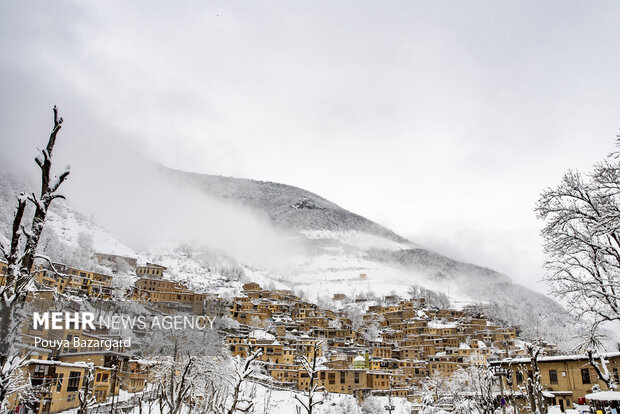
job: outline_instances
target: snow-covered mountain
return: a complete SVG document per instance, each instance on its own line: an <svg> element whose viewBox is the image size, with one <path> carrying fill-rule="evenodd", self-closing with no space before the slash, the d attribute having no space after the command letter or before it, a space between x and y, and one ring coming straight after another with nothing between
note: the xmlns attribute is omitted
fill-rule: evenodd
<svg viewBox="0 0 620 414"><path fill-rule="evenodd" d="M247 263L225 252L217 251L212 244L208 249L195 244L163 245L157 243L147 251L136 252L65 203L58 203L49 217L50 230L45 247L61 260L88 260L80 252L85 248L132 256L160 263L170 268L170 277L184 281L196 289L221 293L238 288L243 281L251 280L280 287L289 287L305 294L309 299L325 302L335 293L343 293L349 296L379 296L393 293L404 295L413 284L447 294L456 306L473 303L484 303L495 317L508 323L521 325L526 336L549 335L555 340L566 341L571 335L574 321L562 307L550 298L512 282L508 276L487 268L457 261L427 249L368 219L345 209L315 194L299 188L283 184L192 173L158 167L153 181L164 186L183 186L190 191L241 206L269 219L274 227L302 249L297 249L268 264ZM26 185L23 180L4 174L0 176L0 230L6 235L12 215L13 196Z"/></svg>
<svg viewBox="0 0 620 414"><path fill-rule="evenodd" d="M198 190L223 199L231 200L262 211L268 215L275 225L287 229L294 229L304 231L333 232L342 232L355 231L378 236L395 242L409 244L407 240L390 230L366 218L346 210L335 204L313 193L293 186L271 182L184 172L176 170L162 168L161 171L173 180L193 186Z"/></svg>
<svg viewBox="0 0 620 414"><path fill-rule="evenodd" d="M311 296L344 293L348 295L373 294L381 295L393 292L404 294L411 285L418 285L446 293L455 304L486 303L498 318L523 326L530 337L553 330L555 339L564 340L571 336L573 320L560 305L548 297L512 282L508 276L484 267L458 261L429 250L366 218L349 211L311 192L292 186L276 183L192 173L163 169L164 174L177 183L192 186L198 191L252 208L268 216L275 226L286 231L304 241L309 248L302 254L289 257L271 270L273 279L306 292Z"/></svg>

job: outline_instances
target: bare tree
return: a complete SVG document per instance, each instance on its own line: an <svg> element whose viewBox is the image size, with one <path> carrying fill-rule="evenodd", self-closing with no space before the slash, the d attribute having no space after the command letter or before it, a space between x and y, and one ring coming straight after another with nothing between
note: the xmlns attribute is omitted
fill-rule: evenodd
<svg viewBox="0 0 620 414"><path fill-rule="evenodd" d="M446 378L436 371L426 378L422 384L421 402L424 414L429 414L440 411L438 405L442 402L451 402L454 408L454 413L475 413L494 414L496 406L496 397L498 390L494 383L494 377L488 366L482 365L471 365L454 373L450 379Z"/></svg>
<svg viewBox="0 0 620 414"><path fill-rule="evenodd" d="M556 295L570 304L579 316L591 318L595 325L608 321L620 321L620 164L617 152L594 167L593 171L585 174L575 171L568 171L557 188L550 188L543 192L536 207L537 216L546 222L542 232L547 260L546 267L548 272L546 278Z"/></svg>
<svg viewBox="0 0 620 414"><path fill-rule="evenodd" d="M217 413L224 413L226 410L226 400L227 396L225 387L221 387L221 381L215 381L209 377L204 385L202 398L197 400L195 408L198 412Z"/></svg>
<svg viewBox="0 0 620 414"><path fill-rule="evenodd" d="M190 330L176 331L157 331L149 336L149 344L145 350L149 360L154 361L152 371L153 383L156 387L161 413L178 414L188 409L192 412L206 412L216 414L231 414L249 412L254 408L254 397L246 385L255 368L257 359L262 353L262 349L255 349L250 345L247 357L232 359L227 355L219 353L221 346L207 331L194 331Z"/></svg>
<svg viewBox="0 0 620 414"><path fill-rule="evenodd" d="M255 349L250 345L247 358L236 357L232 361L223 360L217 365L222 369L217 369L213 366L206 370L201 370L198 374L207 380L195 382L204 382L199 392L198 398L192 398L190 402L194 403L193 409L199 412L206 412L216 414L231 414L253 412L255 396L255 387L253 383L249 391L245 386L248 382L255 369L256 362L262 353L262 349ZM201 359L196 360L199 364Z"/></svg>
<svg viewBox="0 0 620 414"><path fill-rule="evenodd" d="M179 345L178 341L174 341L173 352L172 358L170 359L167 374L163 376L160 391L159 398L167 408L170 414L175 414L180 413L188 399L191 397L192 387L191 375L195 361L194 357L187 355L179 355Z"/></svg>
<svg viewBox="0 0 620 414"><path fill-rule="evenodd" d="M39 195L20 193L12 226L12 232L9 238L0 237L0 255L8 264L4 286L0 286L0 405L5 403L5 399L11 390L11 379L16 371L22 367L23 358L19 358L19 353L13 345L18 328L22 308L19 304L23 304L30 289L34 275L33 266L36 258L45 258L37 254L37 248L44 227L44 223L51 203L56 199L65 197L56 192L69 175L69 171L65 170L57 176L52 178L51 172L52 166L52 156L58 132L61 128L63 120L59 117L57 107L53 107L53 127L46 146L36 157L35 161L41 171L41 187ZM28 203L33 204L34 212L30 224L25 219Z"/></svg>
<svg viewBox="0 0 620 414"><path fill-rule="evenodd" d="M545 242L545 252L548 258L546 265L548 272L546 278L550 283L556 295L570 304L580 318L589 323L590 328L579 348L586 354L599 377L612 391L617 386L607 370L604 358L600 357L600 366L594 356L603 346L599 329L600 323L620 321L620 152L615 152L594 166L593 170L585 174L575 171L568 171L557 188L546 190L541 196L536 209L538 216L547 222L542 231ZM620 139L617 144L620 148Z"/></svg>
<svg viewBox="0 0 620 414"><path fill-rule="evenodd" d="M242 386L249 378L254 371L254 361L262 355L262 348L253 349L249 344L248 355L244 360L239 359L239 356L235 361L235 370L232 385L231 407L227 410L227 414L233 414L237 412L241 412L243 413L250 412L254 405L254 403L251 398L245 398L242 393Z"/></svg>
<svg viewBox="0 0 620 414"><path fill-rule="evenodd" d="M453 412L456 414L462 414L481 413L478 404L478 395L474 389L475 381L472 380L472 369L463 369L461 368L453 374L452 378L444 383L445 392L450 399L454 408ZM475 366L471 368L479 368Z"/></svg>
<svg viewBox="0 0 620 414"><path fill-rule="evenodd" d="M322 344L322 341L315 341L313 345L312 354L311 358L309 358L304 354L299 355L298 358L304 371L309 376L309 383L307 388L304 392L304 397L301 397L299 395L295 395L295 399L301 404L301 407L297 407L299 412L302 407L307 414L312 414L315 406L323 403L323 399L317 399L317 393L321 393L323 391L323 387L319 384L317 376L317 361ZM301 399L304 398L306 402Z"/></svg>
<svg viewBox="0 0 620 414"><path fill-rule="evenodd" d="M531 412L535 414L541 414L546 413L546 405L543 394L543 386L541 382L541 373L538 364L538 359L543 349L543 348L535 344L526 344L526 347L530 357L530 362L532 369L532 376L527 378L527 391Z"/></svg>
<svg viewBox="0 0 620 414"><path fill-rule="evenodd" d="M442 398L448 394L447 387L447 379L442 376L438 371L434 371L422 381L421 396L422 414L431 414L440 410L436 406L441 403Z"/></svg>
<svg viewBox="0 0 620 414"><path fill-rule="evenodd" d="M40 151L35 161L41 170L41 188L39 196L33 193L28 195L22 193L18 198L18 205L14 217L9 247L0 242L0 252L8 263L5 285L0 287L0 300L3 305L10 305L15 302L25 299L27 287L33 276L32 268L37 257L37 246L43 230L46 216L52 201L58 198L64 198L62 194L57 194L57 190L69 175L69 171L65 170L55 178L51 179L52 155L58 133L61 128L63 119L59 118L57 109L54 105L53 111L54 117L54 126L50 135L46 148ZM31 202L35 209L29 230L23 221L27 202Z"/></svg>
<svg viewBox="0 0 620 414"><path fill-rule="evenodd" d="M78 395L79 405L78 410L78 414L87 414L89 408L95 403L95 399L93 395L94 374L95 370L94 364L89 363L89 368L86 372L86 375L83 381L83 386Z"/></svg>
<svg viewBox="0 0 620 414"><path fill-rule="evenodd" d="M603 348L603 342L606 336L600 333L596 325L591 328L577 350L583 352L587 355L589 363L595 370L600 380L604 382L609 390L614 391L617 387L617 385L613 375L607 368L608 362L603 354L598 352L598 350Z"/></svg>
<svg viewBox="0 0 620 414"><path fill-rule="evenodd" d="M446 309L450 308L450 301L447 295L441 292L434 291L414 284L410 286L407 292L411 298L421 298L425 299L426 306L439 308L440 309Z"/></svg>
<svg viewBox="0 0 620 414"><path fill-rule="evenodd" d="M199 357L191 354L195 345L190 338L177 337L173 331L157 332L149 338L151 347L147 350L154 353L149 355L150 359L158 362L152 367L153 381L156 385L160 411L172 414L180 413L192 399L196 378L199 374L197 367Z"/></svg>
<svg viewBox="0 0 620 414"><path fill-rule="evenodd" d="M477 406L479 407L480 411L486 414L492 414L495 409L495 399L496 391L494 385L494 376L487 366L475 366L468 367L466 371L471 382Z"/></svg>

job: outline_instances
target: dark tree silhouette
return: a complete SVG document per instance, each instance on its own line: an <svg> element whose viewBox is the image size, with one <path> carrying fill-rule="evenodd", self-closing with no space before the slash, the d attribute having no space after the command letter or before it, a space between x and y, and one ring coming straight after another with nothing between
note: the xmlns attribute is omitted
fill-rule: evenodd
<svg viewBox="0 0 620 414"><path fill-rule="evenodd" d="M37 248L44 226L49 207L55 199L64 197L56 192L69 175L69 171L65 170L55 177L51 176L53 151L56 143L57 136L62 126L63 119L59 117L57 107L53 107L53 126L46 147L38 152L35 161L41 171L41 189L38 195L34 193L29 194L21 193L18 197L10 238L0 237L0 255L8 264L4 282L0 287L0 404L4 404L6 398L14 385L15 373L21 366L23 360L14 346L15 336L18 332L20 317L19 311L28 293L31 289L34 275L33 268L35 259L39 258L50 261L45 257L37 254ZM32 204L34 211L30 222L26 219L28 202Z"/></svg>

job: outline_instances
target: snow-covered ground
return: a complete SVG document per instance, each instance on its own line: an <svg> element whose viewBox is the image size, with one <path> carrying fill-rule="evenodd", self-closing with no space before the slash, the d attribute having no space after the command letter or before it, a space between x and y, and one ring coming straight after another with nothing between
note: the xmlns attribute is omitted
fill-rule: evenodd
<svg viewBox="0 0 620 414"><path fill-rule="evenodd" d="M315 407L315 414L372 414L385 412L384 408L388 402L388 397L370 397L361 406L351 394L325 394L319 397L323 399L323 403ZM295 399L295 395L300 393L292 391L271 390L261 385L256 385L253 410L250 412L258 414L292 414L296 413L296 407L300 405ZM411 404L404 398L393 397L392 402L395 408L393 414L411 414ZM143 413L160 414L159 408L156 402L151 404L143 403ZM140 410L136 407L130 414L138 414ZM189 409L185 409L182 414L190 414Z"/></svg>
<svg viewBox="0 0 620 414"><path fill-rule="evenodd" d="M414 246L412 243L402 243L383 237L373 234L353 230L345 231L321 230L301 230L300 233L306 238L312 240L333 240L338 241L342 245L354 247L361 249L377 248L397 250L404 249L408 249Z"/></svg>
<svg viewBox="0 0 620 414"><path fill-rule="evenodd" d="M135 251L121 242L109 232L70 208L66 203L58 202L54 206L50 211L46 219L46 225L51 227L62 241L72 246L80 246L80 235L89 235L92 239L92 247L94 251L137 258L140 255Z"/></svg>
<svg viewBox="0 0 620 414"><path fill-rule="evenodd" d="M446 293L454 303L467 304L472 303L477 300L468 296L454 283L450 281L437 281L433 280L423 273L401 267L397 267L368 259L364 253L336 254L326 252L315 256L292 256L287 262L278 264L269 276L278 278L277 280L288 284L298 290L305 292L308 298L315 298L317 294L324 296L332 296L336 293L343 293L350 297L361 295L367 296L371 294L378 296L383 296L395 293L405 297L410 286L416 285Z"/></svg>

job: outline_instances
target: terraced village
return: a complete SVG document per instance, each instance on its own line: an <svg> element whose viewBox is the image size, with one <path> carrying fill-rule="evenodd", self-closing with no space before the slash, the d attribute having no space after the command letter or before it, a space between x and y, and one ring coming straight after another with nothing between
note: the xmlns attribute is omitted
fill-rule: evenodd
<svg viewBox="0 0 620 414"><path fill-rule="evenodd" d="M343 294L332 295L330 309L322 308L301 298L290 290L268 290L253 282L246 282L235 297L222 297L205 292L194 292L180 283L168 279L165 267L151 263L140 263L134 258L97 253L93 259L111 268L120 263L133 268L137 279L133 287L123 291L113 285L114 275L82 270L58 263L37 265L35 276L37 289L29 294L29 300L59 310L76 309L75 304L85 300L108 302L135 302L155 315L203 314L213 319L225 358L246 362L249 369L242 381L273 390L290 391L312 401L327 393L352 395L359 404L370 398L384 397L386 410L394 405L391 401L406 400L411 412L421 412L430 405L452 412L464 401L471 399L490 406L525 406L536 392L531 385L536 381L540 388L539 394L548 404L566 407L585 402L584 396L596 385L604 386L586 357L563 354L552 344L539 341L535 344L519 339L519 327L503 326L488 319L480 306L466 306L459 310L437 307L423 289L411 290L412 297L348 298ZM161 395L160 360L141 354L140 347L74 347L72 341L65 346L54 348L36 347L35 338L82 340L123 338L120 332L97 324L96 330L69 330L33 329L31 322L23 325L20 343L23 358L27 358L23 371L32 388L29 398L16 393L11 399L14 409L29 409L37 413L54 413L82 407L85 394L92 396L91 407L130 408L147 400L156 401ZM610 370L617 378L620 365L620 353L606 355ZM199 394L188 394L184 397L191 408L193 399L200 399ZM451 388L455 383L462 385L460 394ZM146 332L134 336L148 342ZM1 271L6 273L6 264L0 264Z"/></svg>

